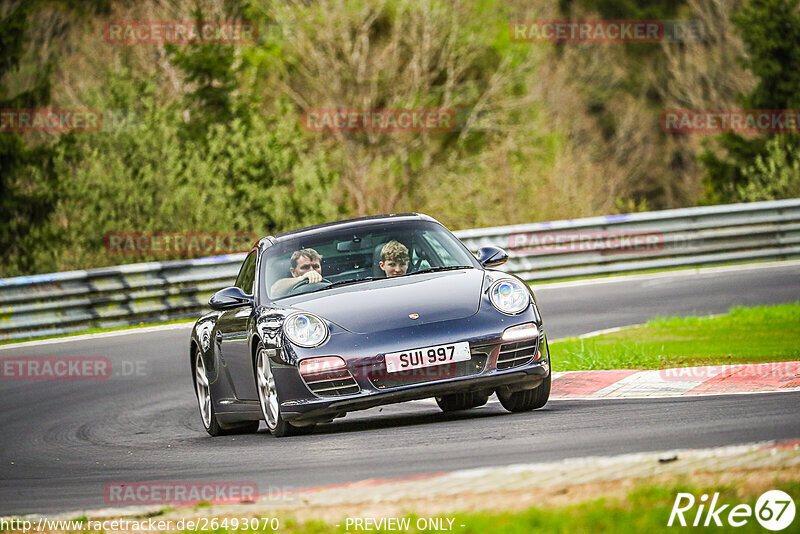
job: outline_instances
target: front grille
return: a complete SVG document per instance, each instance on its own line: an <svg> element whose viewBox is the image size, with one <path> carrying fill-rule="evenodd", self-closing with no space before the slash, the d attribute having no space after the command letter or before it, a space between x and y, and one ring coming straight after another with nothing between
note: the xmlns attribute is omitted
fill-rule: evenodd
<svg viewBox="0 0 800 534"><path fill-rule="evenodd" d="M479 374L484 370L488 359L488 352L480 352L472 349L471 359L467 361L430 367L426 367L393 373L387 373L384 362L375 365L369 373L369 377L374 386L379 389L384 389L411 385Z"/></svg>
<svg viewBox="0 0 800 534"><path fill-rule="evenodd" d="M498 370L504 370L523 365L531 361L536 355L539 344L539 340L534 339L513 343L509 343L501 345L496 366ZM540 333L539 339L543 338L543 332Z"/></svg>
<svg viewBox="0 0 800 534"><path fill-rule="evenodd" d="M345 369L328 371L314 375L304 376L303 378L310 390L318 396L329 397L356 394L360 392L360 388L349 370Z"/></svg>

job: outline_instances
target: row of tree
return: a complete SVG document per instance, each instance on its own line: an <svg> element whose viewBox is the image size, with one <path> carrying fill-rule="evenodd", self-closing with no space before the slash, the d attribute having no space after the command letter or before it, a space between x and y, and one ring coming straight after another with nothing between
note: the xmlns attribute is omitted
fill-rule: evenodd
<svg viewBox="0 0 800 534"><path fill-rule="evenodd" d="M562 0L558 6L520 0L473 0L455 3L438 0L341 0L299 1L216 0L206 3L145 1L135 4L93 1L6 0L0 8L0 109L57 107L102 109L105 121L101 130L55 134L0 132L0 277L156 259L108 255L102 238L110 231L182 231L253 232L263 235L328 220L376 213L419 211L433 215L454 229L639 210L800 196L797 134L704 136L664 133L657 124L661 110L671 108L800 109L800 12L791 0L659 0L642 7L632 0ZM698 42L643 45L515 43L509 38L509 20L566 18L695 19L704 23L704 38ZM256 44L118 45L103 40L103 27L109 20L257 20L262 26ZM443 108L455 110L457 129L445 132L312 132L302 127L303 111L315 108Z"/></svg>

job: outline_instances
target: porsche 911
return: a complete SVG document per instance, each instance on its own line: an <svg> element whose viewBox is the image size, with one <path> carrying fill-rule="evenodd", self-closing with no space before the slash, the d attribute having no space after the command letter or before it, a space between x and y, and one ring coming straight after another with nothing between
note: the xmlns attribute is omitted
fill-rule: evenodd
<svg viewBox="0 0 800 534"><path fill-rule="evenodd" d="M494 392L504 408L515 413L544 407L551 391L550 355L541 315L532 289L517 276L495 269L509 258L498 247L483 247L475 254L439 222L422 214L398 214L361 218L313 226L262 238L246 256L233 286L217 291L209 301L211 311L200 318L192 329L189 356L201 418L206 431L213 436L258 431L261 420L275 437L312 432L316 424L329 422L349 412L394 403L433 397L444 412L482 407Z"/></svg>

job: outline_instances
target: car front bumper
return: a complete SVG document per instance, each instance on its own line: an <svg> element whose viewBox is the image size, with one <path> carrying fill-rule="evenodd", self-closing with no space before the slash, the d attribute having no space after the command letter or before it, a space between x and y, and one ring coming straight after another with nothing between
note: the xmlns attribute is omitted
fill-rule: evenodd
<svg viewBox="0 0 800 534"><path fill-rule="evenodd" d="M347 412L366 409L382 405L470 391L513 391L536 388L550 373L549 351L542 324L535 313L509 317L479 313L469 319L421 326L412 331L385 332L379 338L347 333L333 337L323 347L303 351L297 350L288 356L296 362L305 358L336 355L346 359L350 386L337 391L312 392L308 381L301 376L295 363L290 364L277 357L273 358L273 370L279 390L282 416L288 421L324 421L343 415ZM467 340L473 358L468 362L423 368L412 372L413 376L397 378L397 374L386 372L384 354L413 347L427 347ZM506 328L535 321L540 330L540 336L517 343L502 341L502 334ZM504 359L518 358L521 353L523 358L510 366L502 363ZM331 381L334 385L344 383Z"/></svg>
<svg viewBox="0 0 800 534"><path fill-rule="evenodd" d="M488 394L499 389L514 391L536 388L550 375L549 358L543 358L528 365L505 371L496 371L491 373L454 378L444 381L427 382L383 390L362 390L359 394L334 398L313 398L281 402L281 415L288 421L297 421L328 420L348 412L367 409L382 405L441 396L453 393L471 391L484 391Z"/></svg>

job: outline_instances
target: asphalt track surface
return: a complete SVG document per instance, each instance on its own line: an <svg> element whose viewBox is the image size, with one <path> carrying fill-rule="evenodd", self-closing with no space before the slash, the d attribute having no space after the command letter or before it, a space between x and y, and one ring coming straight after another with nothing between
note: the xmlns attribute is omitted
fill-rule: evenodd
<svg viewBox="0 0 800 534"><path fill-rule="evenodd" d="M104 486L108 483L143 481L175 481L256 482L261 493L378 478L396 477L458 469L681 448L694 448L800 437L800 392L684 398L579 400L553 400L540 411L510 415L496 402L468 412L444 414L428 401L398 404L356 413L317 428L313 436L273 439L263 427L258 434L210 439L202 429L188 365L188 327L2 349L0 356L98 356L111 358L114 370L133 375L93 381L0 381L0 515L104 508ZM652 316L721 313L734 304L749 305L800 301L800 263L794 262L775 266L694 273L680 272L583 284L562 284L536 289L550 338L643 322Z"/></svg>

